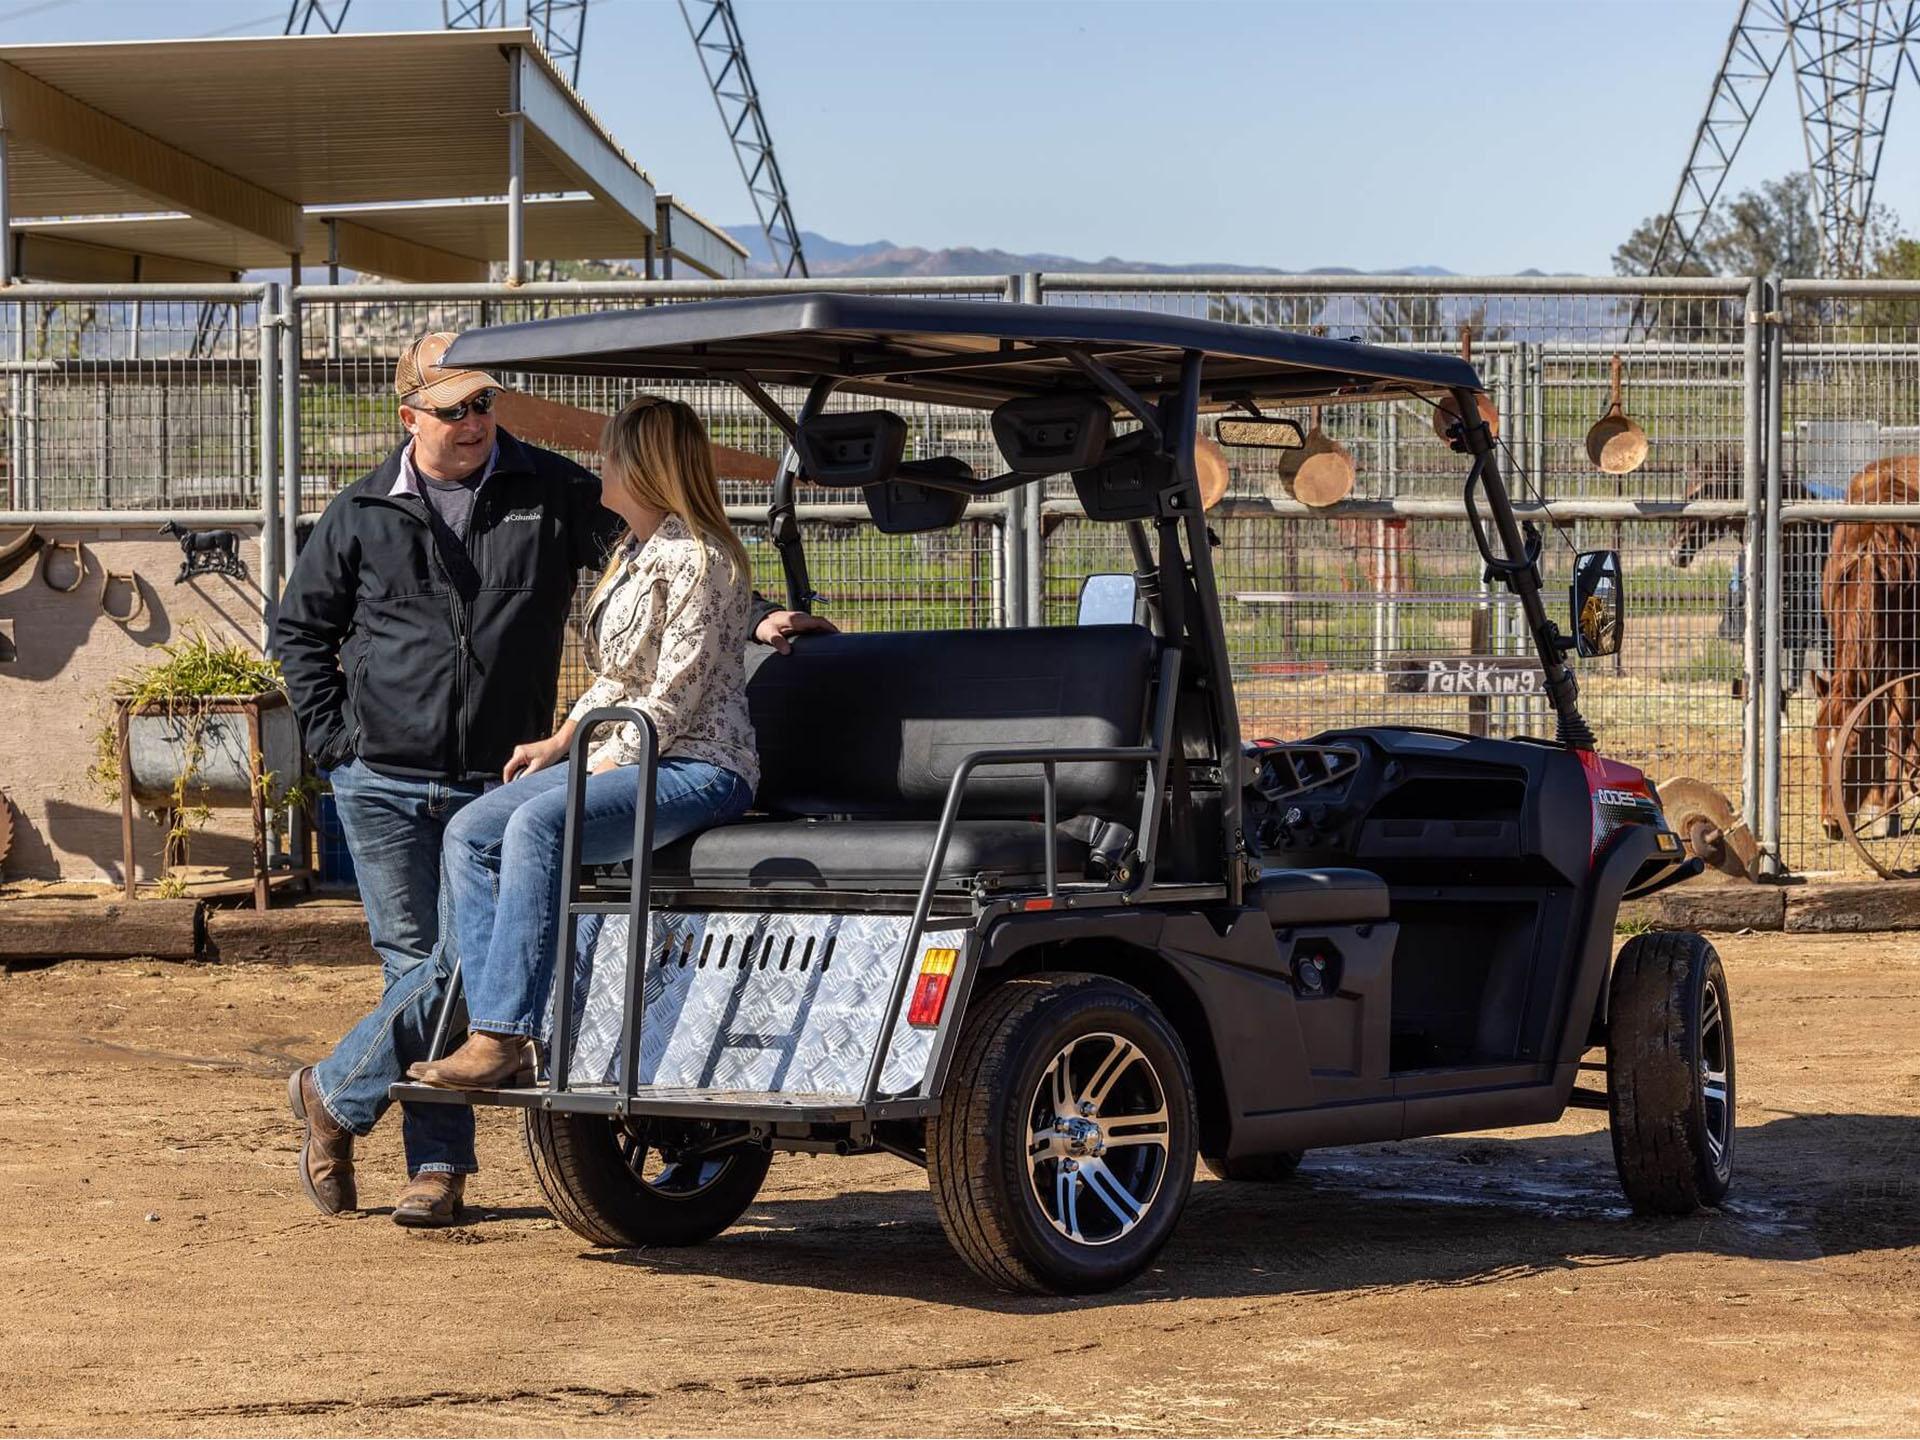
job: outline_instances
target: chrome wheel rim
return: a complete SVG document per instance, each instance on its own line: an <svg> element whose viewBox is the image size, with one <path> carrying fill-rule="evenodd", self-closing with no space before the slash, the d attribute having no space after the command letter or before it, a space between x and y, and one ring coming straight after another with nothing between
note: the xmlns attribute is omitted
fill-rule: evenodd
<svg viewBox="0 0 1920 1440"><path fill-rule="evenodd" d="M1170 1121L1165 1089L1151 1061L1135 1043L1115 1034L1099 1031L1066 1043L1043 1072L1029 1104L1027 1165L1033 1197L1053 1230L1074 1243L1090 1246L1110 1245L1133 1231L1148 1216L1162 1187L1168 1167Z"/></svg>
<svg viewBox="0 0 1920 1440"><path fill-rule="evenodd" d="M1725 1009L1718 984L1710 982L1704 987L1701 1005L1698 1062L1705 1113L1705 1135L1709 1159L1716 1171L1724 1168L1731 1139L1733 1106L1729 1073L1729 1035Z"/></svg>
<svg viewBox="0 0 1920 1440"><path fill-rule="evenodd" d="M708 1190L718 1182L733 1162L733 1157L725 1153L708 1154L684 1160L669 1159L657 1146L651 1145L645 1132L622 1128L618 1137L621 1157L629 1172L648 1190L668 1198L683 1199L694 1197Z"/></svg>

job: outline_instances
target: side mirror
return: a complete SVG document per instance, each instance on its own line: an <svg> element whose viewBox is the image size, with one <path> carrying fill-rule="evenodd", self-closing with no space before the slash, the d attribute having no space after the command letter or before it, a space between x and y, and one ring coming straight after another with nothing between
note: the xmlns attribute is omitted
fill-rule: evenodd
<svg viewBox="0 0 1920 1440"><path fill-rule="evenodd" d="M1216 433L1220 445L1260 449L1298 450L1305 447L1306 437L1299 423L1295 420L1276 417L1246 418L1245 417L1222 418L1217 422Z"/></svg>
<svg viewBox="0 0 1920 1440"><path fill-rule="evenodd" d="M1081 626L1125 624L1145 624L1144 605L1134 576L1129 573L1098 573L1087 576L1082 585L1078 600L1076 624Z"/></svg>
<svg viewBox="0 0 1920 1440"><path fill-rule="evenodd" d="M1614 551L1587 551L1576 556L1573 573L1571 605L1573 626L1578 654L1583 657L1616 655L1621 647L1624 625L1624 593L1619 554Z"/></svg>

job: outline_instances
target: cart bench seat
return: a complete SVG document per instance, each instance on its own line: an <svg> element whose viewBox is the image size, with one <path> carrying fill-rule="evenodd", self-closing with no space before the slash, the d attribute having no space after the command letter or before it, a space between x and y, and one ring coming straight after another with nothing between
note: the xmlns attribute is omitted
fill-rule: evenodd
<svg viewBox="0 0 1920 1440"><path fill-rule="evenodd" d="M655 857L655 877L662 884L732 888L915 889L924 877L953 775L969 752L999 747L1137 747L1144 739L1160 642L1143 626L1114 625L806 636L785 656L762 650L751 659L748 696L763 771L754 815L665 847ZM968 784L940 874L949 887L991 874L1010 887L1042 884L1045 872L1044 779L1038 762L977 770ZM1138 818L1143 770L1137 763L1063 763L1057 767L1056 858L1061 879L1086 877L1090 818L1130 824Z"/></svg>
<svg viewBox="0 0 1920 1440"><path fill-rule="evenodd" d="M712 829L664 848L654 856L655 883L671 886L849 890L914 888L921 884L938 832L938 821L807 818L755 818ZM964 885L983 875L997 876L1002 885L1025 888L1045 882L1044 824L1035 820L977 819L956 822L938 877L944 886ZM1056 828L1055 847L1059 878L1083 879L1089 850L1085 841Z"/></svg>

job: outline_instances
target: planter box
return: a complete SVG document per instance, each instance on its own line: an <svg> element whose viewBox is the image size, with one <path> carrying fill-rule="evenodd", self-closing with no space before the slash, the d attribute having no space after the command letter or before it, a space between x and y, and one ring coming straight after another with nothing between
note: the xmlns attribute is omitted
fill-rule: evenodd
<svg viewBox="0 0 1920 1440"><path fill-rule="evenodd" d="M304 760L293 710L283 693L270 692L257 695L194 700L191 709L175 712L163 705L121 706L117 715L125 894L132 900L137 886L132 824L135 805L164 810L175 807L174 792L184 772L191 772L181 797L186 805L251 809L253 824L252 883L256 910L267 910L270 898L267 851L267 810L284 802L285 791L304 774ZM303 814L295 829L296 864L311 817ZM264 775L273 775L273 795L266 795L257 781ZM300 870L295 878L310 880L310 872Z"/></svg>
<svg viewBox="0 0 1920 1440"><path fill-rule="evenodd" d="M301 774L300 740L293 711L283 694L222 698L207 702L211 710L173 713L156 706L127 712L127 772L134 802L147 809L171 809L176 784L189 763L195 730L201 751L184 794L185 803L216 808L250 808L257 771L253 761L255 712L258 716L258 745L263 757L259 772L274 775L273 793L267 797L270 806Z"/></svg>

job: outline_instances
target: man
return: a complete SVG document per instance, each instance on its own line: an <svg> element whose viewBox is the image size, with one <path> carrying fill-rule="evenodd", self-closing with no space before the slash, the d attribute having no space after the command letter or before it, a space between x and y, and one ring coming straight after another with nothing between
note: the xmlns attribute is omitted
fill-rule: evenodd
<svg viewBox="0 0 1920 1440"><path fill-rule="evenodd" d="M308 752L327 770L384 977L382 1000L323 1061L290 1077L290 1103L305 1127L299 1178L308 1197L326 1214L356 1208L352 1140L370 1133L409 1063L426 1058L435 1012L451 971L439 855L446 823L497 778L515 745L551 733L566 626L578 573L601 563L619 525L600 504L598 478L560 455L523 443L498 427L491 412L500 384L485 372L447 368L440 363L455 334L438 331L408 346L394 372L404 440L383 464L333 498L298 557L281 603L274 639ZM406 1105L402 1127L409 1180L392 1214L403 1226L452 1224L475 1164L473 1113L465 1106ZM789 635L834 627L804 613L778 610L755 595L754 637L785 652Z"/></svg>

